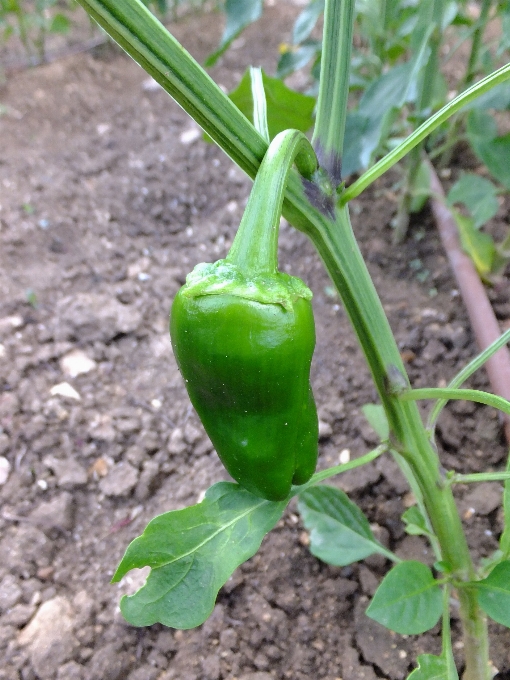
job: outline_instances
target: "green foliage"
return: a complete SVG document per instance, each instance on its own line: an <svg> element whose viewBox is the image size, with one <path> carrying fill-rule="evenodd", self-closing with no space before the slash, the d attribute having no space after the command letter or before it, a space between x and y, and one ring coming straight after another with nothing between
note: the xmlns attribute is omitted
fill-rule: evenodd
<svg viewBox="0 0 510 680"><path fill-rule="evenodd" d="M392 556L375 538L371 530L367 519L357 505L350 501L347 495L341 490L330 486L320 485L309 489L299 494L298 508L305 526L310 532L310 549L313 555L325 562L337 566L343 566L365 558L374 553L378 553L388 556Z"/></svg>
<svg viewBox="0 0 510 680"><path fill-rule="evenodd" d="M429 568L421 562L413 561L407 561L396 565L384 578L377 590L366 612L368 616L389 629L402 634L418 634L427 631L437 623L442 613L442 593Z"/></svg>
<svg viewBox="0 0 510 680"><path fill-rule="evenodd" d="M425 536L430 535L425 518L417 506L411 506L402 514L402 519L405 524L405 531L410 535L423 535Z"/></svg>
<svg viewBox="0 0 510 680"><path fill-rule="evenodd" d="M458 228L461 244L463 249L472 259L480 276L486 279L492 270L496 253L494 242L490 235L478 230L473 219L465 216L453 208L452 213Z"/></svg>
<svg viewBox="0 0 510 680"><path fill-rule="evenodd" d="M510 627L510 561L506 560L498 564L485 579L475 583L478 597L478 602L487 615L497 622L507 627Z"/></svg>
<svg viewBox="0 0 510 680"><path fill-rule="evenodd" d="M460 177L451 188L447 197L448 204L451 206L458 204L465 206L473 219L474 226L478 228L491 219L497 212L499 205L497 197L497 190L494 184L490 180L473 173L462 173Z"/></svg>
<svg viewBox="0 0 510 680"><path fill-rule="evenodd" d="M386 441L389 436L389 426L387 418L382 405L378 404L365 404L362 408L363 414L368 422L379 437L381 441Z"/></svg>
<svg viewBox="0 0 510 680"><path fill-rule="evenodd" d="M121 600L121 610L127 621L136 626L144 626L159 622L167 626L186 629L198 626L206 620L212 611L217 593L238 566L256 553L265 534L272 529L281 516L286 506L286 501L276 503L267 501L255 496L236 484L220 482L209 489L202 503L179 510L168 512L153 519L142 534L130 544L111 581L116 582L132 569L150 566L151 572L145 585L136 593Z"/></svg>
<svg viewBox="0 0 510 680"><path fill-rule="evenodd" d="M267 121L270 138L273 139L278 133L290 128L305 132L309 130L313 123L313 113L315 106L314 98L289 89L280 79L269 77L262 70L262 77L267 107ZM249 120L253 123L253 97L250 73L249 68L244 74L237 88L230 93L229 97Z"/></svg>
<svg viewBox="0 0 510 680"><path fill-rule="evenodd" d="M422 654L417 657L418 667L412 671L406 680L458 680L458 676L456 670L450 666L444 656L436 656L428 654Z"/></svg>
<svg viewBox="0 0 510 680"><path fill-rule="evenodd" d="M206 66L212 66L225 51L226 51L233 41L246 27L260 18L262 11L262 0L225 0L224 6L226 17L226 24L219 48L206 59Z"/></svg>

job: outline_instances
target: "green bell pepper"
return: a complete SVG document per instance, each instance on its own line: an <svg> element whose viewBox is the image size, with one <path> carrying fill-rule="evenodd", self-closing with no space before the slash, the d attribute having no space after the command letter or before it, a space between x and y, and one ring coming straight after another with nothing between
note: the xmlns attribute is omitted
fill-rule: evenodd
<svg viewBox="0 0 510 680"><path fill-rule="evenodd" d="M292 484L304 484L315 471L318 449L318 419L309 376L315 341L315 332L311 301L312 293L300 279L277 271L277 235L287 173L303 142L300 133L288 131L277 136L270 146L258 174L238 232L226 259L212 264L203 263L196 266L175 298L171 311L170 328L173 350L191 400L221 460L232 477L251 492L269 500L282 500L288 496ZM314 159L305 158L305 167L314 169Z"/></svg>

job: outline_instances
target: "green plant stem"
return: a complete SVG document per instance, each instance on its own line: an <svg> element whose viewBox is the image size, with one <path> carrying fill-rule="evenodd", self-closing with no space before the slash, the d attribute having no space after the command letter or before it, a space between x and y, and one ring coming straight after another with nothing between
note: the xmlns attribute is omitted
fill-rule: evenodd
<svg viewBox="0 0 510 680"><path fill-rule="evenodd" d="M278 134L271 142L257 174L249 199L236 235L226 259L230 262L237 264L246 275L276 274L278 263L278 232L287 178L291 167L294 161L304 176L310 179L317 168L317 160L310 142L302 132L295 130L287 130Z"/></svg>
<svg viewBox="0 0 510 680"><path fill-rule="evenodd" d="M442 388L421 388L417 389L412 389L398 395L401 401L412 401L424 399L450 399L471 401L491 406L501 411L510 415L510 402L502 397L484 391L468 389Z"/></svg>
<svg viewBox="0 0 510 680"><path fill-rule="evenodd" d="M316 121L312 141L321 165L327 172L335 188L341 183L341 162L343 147L349 90L350 65L355 0L326 0L325 6L323 44L322 49L319 91L316 113Z"/></svg>
<svg viewBox="0 0 510 680"><path fill-rule="evenodd" d="M471 43L471 48L464 78L459 90L462 92L473 83L478 72L480 52L482 45L482 40L489 17L492 0L482 0L480 16L476 24ZM456 146L451 142L458 138L464 126L464 115L459 115L453 121L447 133L445 143L446 148L445 152L441 155L440 166L445 167L450 164L453 150Z"/></svg>
<svg viewBox="0 0 510 680"><path fill-rule="evenodd" d="M509 63L473 85L439 110L413 132L407 138L362 175L340 195L339 204L343 205L359 195L371 184L406 155L438 127L445 122L465 105L473 101L479 96L498 84L510 78L510 63Z"/></svg>
<svg viewBox="0 0 510 680"><path fill-rule="evenodd" d="M488 481L503 481L510 480L510 472L506 471L506 472L479 473L467 474L455 474L447 481L451 484L458 483L478 483Z"/></svg>
<svg viewBox="0 0 510 680"><path fill-rule="evenodd" d="M365 355L387 416L392 433L394 447L409 466L419 485L432 526L441 547L443 559L450 565L453 573L461 582L474 579L474 571L457 509L450 489L441 476L438 457L429 441L418 411L413 402L402 402L386 388L394 375L398 374L403 382L407 380L401 359L387 320L353 235L347 209L338 211L336 225L329 224L324 220L309 234L321 256L339 292ZM461 595L461 615L466 651L466 677L470 680L489 680L488 643L484 616L478 606L475 593L466 588Z"/></svg>

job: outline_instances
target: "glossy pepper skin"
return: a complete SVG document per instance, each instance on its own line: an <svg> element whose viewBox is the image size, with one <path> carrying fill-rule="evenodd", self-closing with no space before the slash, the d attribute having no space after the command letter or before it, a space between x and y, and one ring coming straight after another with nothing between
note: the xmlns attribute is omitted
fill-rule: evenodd
<svg viewBox="0 0 510 680"><path fill-rule="evenodd" d="M188 290L185 285L177 295L172 306L170 330L174 352L191 400L221 460L232 477L248 490L269 500L282 500L289 495L291 484L304 484L314 472L317 460L318 424L315 404L309 380L310 366L315 343L315 329L309 296L297 296L288 306L249 299L238 294L244 292L241 284L236 291L227 275L226 291L218 294L193 294L193 281ZM290 282L302 292L309 290L298 280L283 274L277 274L264 282L267 287L283 287Z"/></svg>
<svg viewBox="0 0 510 680"><path fill-rule="evenodd" d="M301 485L309 480L315 469L318 450L318 420L309 377L315 341L315 333L311 302L312 293L300 279L277 271L278 230L288 172L294 161L305 174L313 173L316 167L316 159L307 139L301 132L289 130L277 135L271 143L261 164L236 236L226 259L210 264L200 264L186 277L186 283L177 294L171 310L170 331L174 353L192 402L221 460L232 477L248 490L268 500L279 501L288 497L292 484Z"/></svg>

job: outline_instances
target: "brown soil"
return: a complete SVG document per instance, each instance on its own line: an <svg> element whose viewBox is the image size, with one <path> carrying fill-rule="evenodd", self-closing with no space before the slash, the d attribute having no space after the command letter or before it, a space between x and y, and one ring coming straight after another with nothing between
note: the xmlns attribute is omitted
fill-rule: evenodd
<svg viewBox="0 0 510 680"><path fill-rule="evenodd" d="M253 680L323 678L329 680L405 679L419 653L440 651L439 629L422 636L402 638L366 618L363 610L389 565L380 555L345 568L330 567L312 557L294 504L264 541L258 554L238 569L220 593L212 618L196 630L136 629L123 622L117 606L120 593L135 587L133 574L118 587L108 582L126 546L155 514L194 503L211 484L227 477L191 408L173 358L167 332L167 316L174 295L195 263L224 257L240 218L251 183L217 148L202 141L192 121L126 57L110 47L15 75L0 93L5 112L0 121L0 453L12 466L6 483L0 487L0 647L3 659L0 680L171 680ZM463 308L428 213L419 215L407 244L395 249L389 224L396 206L390 178L378 183L352 205L353 224L416 387L443 384L476 352ZM301 276L313 290L318 340L311 374L323 428L320 467L336 464L342 449L357 457L378 442L359 409L377 397L345 314L316 253L303 235L284 225L281 234L281 268ZM422 538L405 535L400 516L411 501L405 482L389 457L334 480L363 508L379 538L404 558L434 560ZM505 452L499 420L491 410L463 402L447 407L437 434L444 468L472 473L504 465ZM232 88L250 62L273 72L277 46L290 30L297 8L280 2L224 56L212 75L223 85ZM501 524L501 486L487 484L457 489L469 541L477 558L496 550ZM220 16L194 16L172 28L199 60L215 47L220 30ZM509 632L494 624L491 659L500 672L510 669ZM502 323L510 317L508 286L501 284L490 293ZM68 358L88 357L90 370L72 377ZM493 222L496 230L508 219L508 201ZM63 396L51 388L66 383L76 390L74 396ZM455 653L463 652L454 614ZM471 385L487 387L482 372Z"/></svg>

